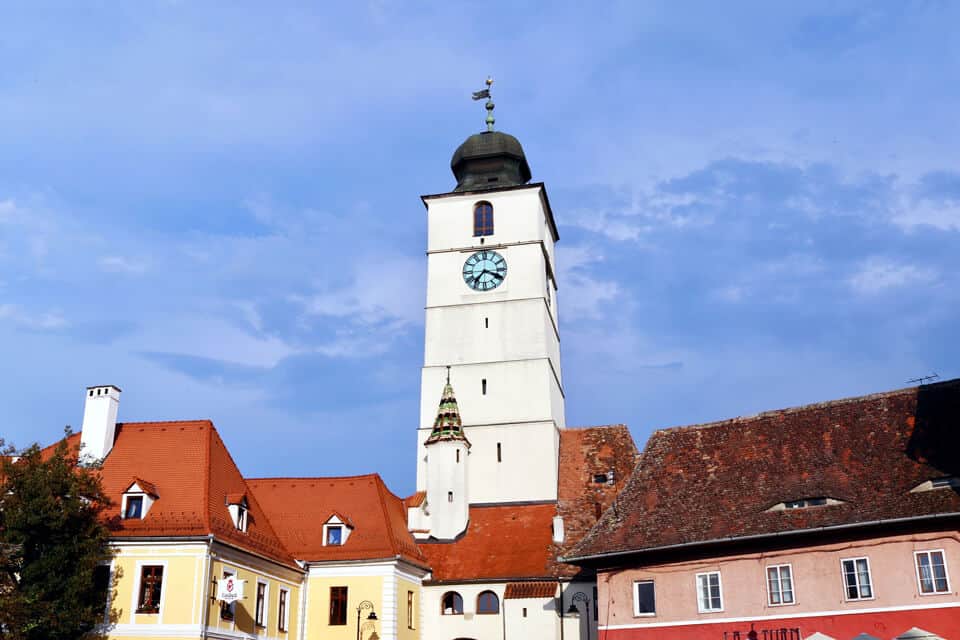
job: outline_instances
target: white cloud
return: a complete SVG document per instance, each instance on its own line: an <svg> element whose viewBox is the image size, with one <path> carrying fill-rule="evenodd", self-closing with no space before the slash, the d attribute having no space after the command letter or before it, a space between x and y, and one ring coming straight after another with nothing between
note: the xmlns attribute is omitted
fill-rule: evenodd
<svg viewBox="0 0 960 640"><path fill-rule="evenodd" d="M24 310L19 305L9 304L1 304L0 309L0 321L7 320L22 328L41 331L51 331L66 328L69 324L65 317L58 311L50 311L38 313L31 313Z"/></svg>
<svg viewBox="0 0 960 640"><path fill-rule="evenodd" d="M599 279L586 272L592 264L603 262L603 255L588 247L582 246L557 248L558 282L562 298L560 305L562 315L568 319L598 318L604 315L605 307L623 294L620 286L616 281Z"/></svg>
<svg viewBox="0 0 960 640"><path fill-rule="evenodd" d="M122 256L103 256L98 260L98 264L101 269L106 272L127 274L132 275L138 275L144 273L147 267L145 262L133 260Z"/></svg>
<svg viewBox="0 0 960 640"><path fill-rule="evenodd" d="M866 295L877 294L889 289L914 284L924 284L934 282L939 275L934 269L896 262L884 257L871 257L860 263L858 270L848 280L848 284L858 293Z"/></svg>
<svg viewBox="0 0 960 640"><path fill-rule="evenodd" d="M902 205L899 210L893 217L893 222L907 230L911 230L920 226L929 226L943 231L960 230L960 206L953 204L939 203L927 201L920 201L910 204Z"/></svg>

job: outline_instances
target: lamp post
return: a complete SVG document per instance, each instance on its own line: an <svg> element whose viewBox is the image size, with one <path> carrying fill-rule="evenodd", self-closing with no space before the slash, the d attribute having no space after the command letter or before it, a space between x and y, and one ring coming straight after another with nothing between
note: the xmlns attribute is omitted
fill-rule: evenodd
<svg viewBox="0 0 960 640"><path fill-rule="evenodd" d="M577 603L581 602L585 603L586 612L588 617L586 622L587 636L587 640L590 640L590 622L589 618L590 610L590 602L588 597L582 592L576 592L571 599L571 603L567 611L568 614L574 616L579 617L580 612Z"/></svg>
<svg viewBox="0 0 960 640"><path fill-rule="evenodd" d="M374 609L374 604L368 600L363 600L357 607L357 640L361 640L361 626L360 628L361 612L369 608L370 612L366 619L369 621L375 621L378 619Z"/></svg>

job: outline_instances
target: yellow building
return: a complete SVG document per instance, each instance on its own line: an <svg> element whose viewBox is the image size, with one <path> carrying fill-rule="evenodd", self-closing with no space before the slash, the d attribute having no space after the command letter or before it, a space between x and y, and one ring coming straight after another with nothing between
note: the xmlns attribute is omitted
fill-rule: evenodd
<svg viewBox="0 0 960 640"><path fill-rule="evenodd" d="M111 593L105 608L105 628L110 638L261 638L273 640L418 639L420 586L427 571L425 561L406 526L404 501L390 493L378 477L244 480L211 421L115 423L115 412L98 410L99 405L118 401L119 388L97 386L88 390L83 432L72 437L75 445L95 438L107 443L101 451L103 488L113 505L106 515L112 530ZM234 598L225 594L228 580Z"/></svg>

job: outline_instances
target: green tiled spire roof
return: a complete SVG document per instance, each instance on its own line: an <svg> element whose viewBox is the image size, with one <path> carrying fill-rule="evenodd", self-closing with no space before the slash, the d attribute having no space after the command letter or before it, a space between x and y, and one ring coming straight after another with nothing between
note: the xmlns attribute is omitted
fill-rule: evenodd
<svg viewBox="0 0 960 640"><path fill-rule="evenodd" d="M449 366L447 381L443 389L438 411L431 434L424 444L429 444L440 441L455 440L463 440L469 448L470 444L464 434L457 401L449 377Z"/></svg>

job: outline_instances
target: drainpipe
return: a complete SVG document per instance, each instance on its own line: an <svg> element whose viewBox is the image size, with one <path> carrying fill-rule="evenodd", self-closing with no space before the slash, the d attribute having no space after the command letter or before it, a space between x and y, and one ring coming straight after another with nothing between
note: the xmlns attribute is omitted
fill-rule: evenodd
<svg viewBox="0 0 960 640"><path fill-rule="evenodd" d="M210 601L209 603L210 593L210 586L212 579L212 569L213 565L211 557L212 555L212 548L213 536L209 535L207 543L207 551L205 560L206 564L206 578L204 583L202 604L203 608L201 634L201 638L205 640L207 637L207 629L209 621Z"/></svg>
<svg viewBox="0 0 960 640"><path fill-rule="evenodd" d="M563 589L562 582L558 579L557 583L559 590L559 606L560 628L560 640L564 640L564 619L563 596Z"/></svg>
<svg viewBox="0 0 960 640"><path fill-rule="evenodd" d="M501 606L502 628L502 640L506 640L506 612L505 610L506 600L505 596L501 601ZM503 595L506 596L506 590Z"/></svg>

